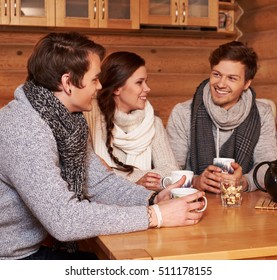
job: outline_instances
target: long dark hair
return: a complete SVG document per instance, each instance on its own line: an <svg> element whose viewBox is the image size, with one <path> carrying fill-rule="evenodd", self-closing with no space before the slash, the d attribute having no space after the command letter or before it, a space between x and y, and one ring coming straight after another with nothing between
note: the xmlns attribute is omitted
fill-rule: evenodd
<svg viewBox="0 0 277 280"><path fill-rule="evenodd" d="M106 124L106 130L107 134L106 145L108 152L113 161L118 165L116 169L127 172L133 172L134 168L133 166L122 163L118 158L113 155L113 148L111 144L113 140L114 116L116 109L116 104L114 98L114 92L125 84L129 77L140 67L145 65L145 60L135 53L129 52L115 52L106 57L102 63L101 72L99 76L100 83L102 84L102 90L99 91L97 97L98 104L101 111L104 116Z"/></svg>

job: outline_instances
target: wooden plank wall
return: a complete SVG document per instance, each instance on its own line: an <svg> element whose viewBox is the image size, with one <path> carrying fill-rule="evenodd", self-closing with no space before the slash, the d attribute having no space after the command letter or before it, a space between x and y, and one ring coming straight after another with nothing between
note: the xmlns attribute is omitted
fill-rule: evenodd
<svg viewBox="0 0 277 280"><path fill-rule="evenodd" d="M198 84L209 75L209 67L208 58L211 51L220 44L235 39L230 37L226 38L219 38L208 36L196 37L194 33L192 36L179 33L173 35L168 32L164 34L151 32L136 33L132 32L123 34L110 32L111 33L96 31L86 32L82 31L92 39L106 47L107 53L122 50L134 51L146 59L149 78L149 85L152 89L149 98L157 112L166 124L168 116L173 106L177 103L191 98ZM244 35L239 40L245 41L257 51L260 59L259 63L260 67L253 83L258 97L272 98L277 105L277 77L276 73L277 61L277 0L237 0L244 12L237 25ZM14 88L26 79L26 63L35 43L48 32L58 30L24 28L24 29L5 27L0 27L0 107L8 103L13 97Z"/></svg>
<svg viewBox="0 0 277 280"><path fill-rule="evenodd" d="M209 75L209 67L208 58L211 51L220 44L230 40L230 38L213 38L189 36L156 35L128 34L98 34L85 33L92 39L106 47L108 53L122 50L133 51L145 58L149 77L148 78L151 90L149 98L155 110L162 119L165 125L168 117L174 105L178 102L184 101L192 97L195 89L199 83ZM0 31L0 107L9 102L13 97L13 93L16 86L23 82L26 77L26 66L27 60L32 51L34 44L47 32L29 32L25 33L17 31L18 32Z"/></svg>
<svg viewBox="0 0 277 280"><path fill-rule="evenodd" d="M253 47L258 54L259 58L259 69L252 85L255 89L258 97L271 98L277 106L277 15L277 0L239 0L238 2L245 12L238 23L238 27L243 31L243 35L240 40L247 42L249 46Z"/></svg>

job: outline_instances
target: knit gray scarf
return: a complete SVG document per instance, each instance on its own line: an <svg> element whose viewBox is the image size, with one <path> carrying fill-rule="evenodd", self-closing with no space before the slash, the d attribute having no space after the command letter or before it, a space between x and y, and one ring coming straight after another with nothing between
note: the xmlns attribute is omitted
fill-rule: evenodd
<svg viewBox="0 0 277 280"><path fill-rule="evenodd" d="M89 199L86 193L86 180L85 163L88 135L88 125L82 113L70 113L64 105L55 97L53 93L44 87L35 85L32 81L27 81L23 88L26 96L34 109L38 112L41 117L50 127L56 140L59 154L61 169L61 176L68 184L68 190L74 192L73 198L77 197L80 202L83 198ZM54 239L53 249L63 249L70 253L72 253L79 249L76 242L61 242Z"/></svg>
<svg viewBox="0 0 277 280"><path fill-rule="evenodd" d="M61 169L61 176L68 184L68 190L74 192L74 196L81 200L87 197L85 193L86 189L86 183L85 162L88 134L88 126L82 113L70 113L64 105L55 97L53 93L44 87L35 85L31 80L25 83L23 89L26 96L34 109L38 112L41 117L50 127L56 140L59 154Z"/></svg>
<svg viewBox="0 0 277 280"><path fill-rule="evenodd" d="M191 127L191 163L192 169L197 175L201 174L204 170L206 168L213 163L213 159L216 155L215 143L212 130L213 122L205 106L203 99L203 90L209 81L209 78L200 84L197 89L192 102ZM234 131L227 141L222 145L219 156L222 157L234 158L236 162L240 164L244 174L248 173L253 166L253 155L254 149L258 141L260 135L261 125L259 113L255 100L255 94L254 89L250 88L252 95L252 105L248 115L240 125L234 128Z"/></svg>

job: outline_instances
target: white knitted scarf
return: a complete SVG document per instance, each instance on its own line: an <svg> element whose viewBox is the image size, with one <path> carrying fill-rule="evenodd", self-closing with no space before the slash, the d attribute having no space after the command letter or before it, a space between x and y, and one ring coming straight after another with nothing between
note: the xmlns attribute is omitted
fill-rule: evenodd
<svg viewBox="0 0 277 280"><path fill-rule="evenodd" d="M151 169L151 144L155 134L154 119L154 112L153 108L149 102L147 102L144 110L136 110L128 114L122 112L117 110L115 114L115 126L113 132L113 137L114 135L112 146L121 150L126 154L126 164L134 166L139 169L144 170ZM95 153L105 160L110 167L116 167L116 165L112 160L107 151L106 143L106 131L104 117L100 112L98 106L94 103L92 114L92 120L94 120L94 124L92 126L92 140Z"/></svg>

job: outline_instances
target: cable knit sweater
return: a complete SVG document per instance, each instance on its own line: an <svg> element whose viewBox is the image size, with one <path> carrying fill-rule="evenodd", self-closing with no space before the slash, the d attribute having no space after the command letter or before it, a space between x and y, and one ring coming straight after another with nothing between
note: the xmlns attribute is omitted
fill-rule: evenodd
<svg viewBox="0 0 277 280"><path fill-rule="evenodd" d="M161 175L162 177L169 176L172 170L179 170L178 165L176 161L170 146L165 129L162 122L160 118L155 117L154 126L155 124L155 135L151 146L152 150L152 161L153 169L145 170L141 170L135 169L133 173L129 174L128 173L115 170L116 173L121 175L134 182L138 180L145 174L148 172L155 172ZM115 147L114 148L114 155L120 159L124 163L127 155L121 150Z"/></svg>
<svg viewBox="0 0 277 280"><path fill-rule="evenodd" d="M155 172L161 175L162 177L169 176L171 171L179 169L178 164L176 160L172 151L169 143L167 134L161 119L155 115L154 119L155 133L151 145L151 157L153 169L145 170L134 169L134 171L130 174L118 170L114 170L117 174L122 176L133 182L137 181L148 172ZM97 145L94 134L100 132L95 129L96 126L103 131L103 143L107 142L106 141L106 126L103 115L98 115L92 116L93 112L85 112L85 116L90 126L91 136L94 141L93 146ZM126 163L126 153L117 147L113 146L114 150L113 153L121 162ZM132 127L125 125L117 123L117 125L121 127L122 130L126 131L130 131ZM93 116L95 118L98 123L102 121L101 125L97 124L92 120ZM128 114L125 114L124 119L128 118ZM124 114L122 111L120 115ZM122 120L121 123L125 123ZM137 119L137 124L139 121Z"/></svg>
<svg viewBox="0 0 277 280"><path fill-rule="evenodd" d="M187 101L176 105L175 106L172 111L167 124L167 131L172 149L180 168L185 169L190 169L190 138L191 130L190 132L191 118L191 106L192 100ZM254 166L248 174L244 174L248 182L249 186L248 190L250 191L257 190L253 180L253 172L256 165L263 161L271 161L276 160L277 156L276 133L275 122L271 108L269 105L259 101L256 101L261 120L261 132L260 137L254 151L253 160L254 158ZM220 140L219 147L221 147L232 134L232 130L220 130ZM260 185L264 186L264 176L268 166L265 165L259 169L257 178ZM213 126L213 133L216 144L217 131L215 126Z"/></svg>
<svg viewBox="0 0 277 280"><path fill-rule="evenodd" d="M27 100L20 86L15 93L15 99L6 106L0 110L0 237L0 259L17 259L25 257L37 251L48 233L60 241L69 241L78 240L105 234L110 234L144 230L148 228L147 206L149 198L152 192L138 186L108 171L100 162L98 158L88 145L87 164L87 176L89 188L89 193L92 197L92 203L85 200L80 202L76 199L72 199L73 193L68 191L67 184L60 175L59 157L55 139L50 128L40 117Z"/></svg>

